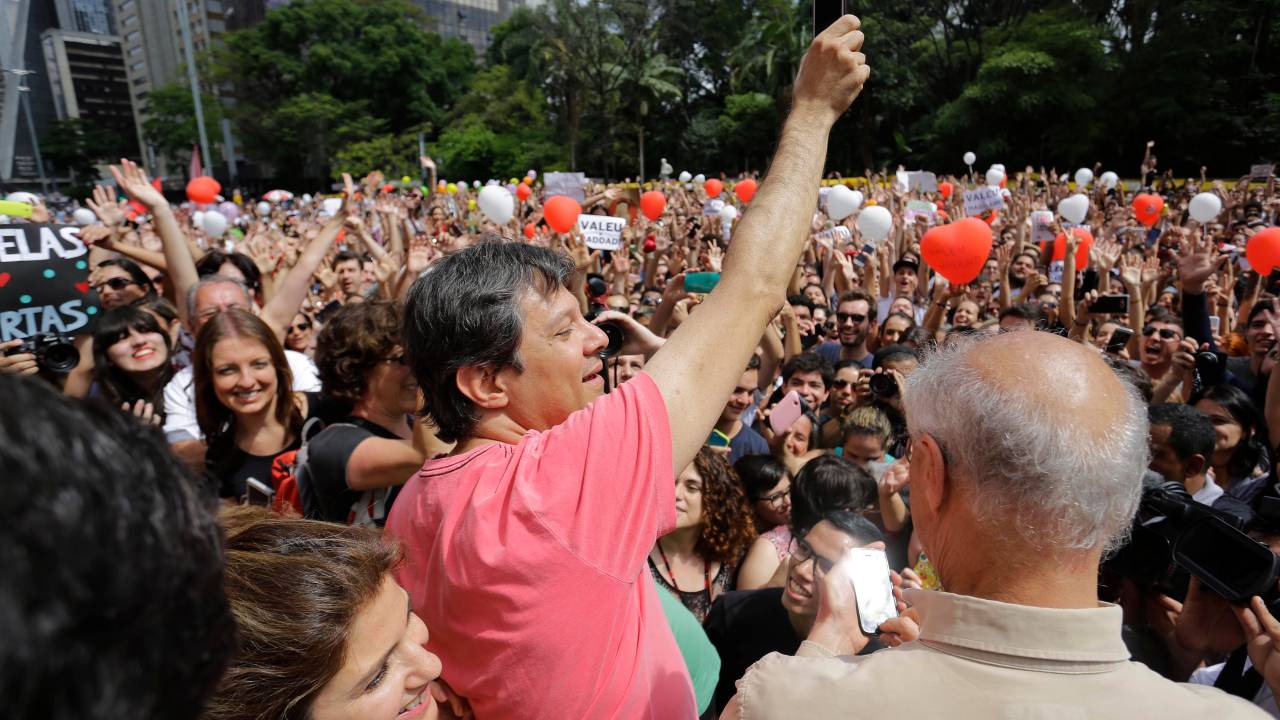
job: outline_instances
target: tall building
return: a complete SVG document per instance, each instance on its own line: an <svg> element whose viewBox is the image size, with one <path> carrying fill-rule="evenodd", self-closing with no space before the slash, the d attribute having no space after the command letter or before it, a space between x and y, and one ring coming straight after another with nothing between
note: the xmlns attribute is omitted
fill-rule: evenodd
<svg viewBox="0 0 1280 720"><path fill-rule="evenodd" d="M138 157L134 117L119 37L55 29L49 29L42 34L42 45L46 70L58 119L81 119L97 130L102 130L117 143L111 148L103 148L105 158Z"/></svg>
<svg viewBox="0 0 1280 720"><path fill-rule="evenodd" d="M102 35L114 34L112 23L112 12L110 0L55 0L55 4L58 26L61 30Z"/></svg>
<svg viewBox="0 0 1280 720"><path fill-rule="evenodd" d="M526 5L526 0L414 0L416 4L435 20L435 31L443 37L458 37L471 44L478 54L484 54L490 42L492 28L508 18L515 9Z"/></svg>
<svg viewBox="0 0 1280 720"><path fill-rule="evenodd" d="M0 184L34 186L40 175L36 162L35 147L31 141L32 129L37 138L45 133L58 119L42 54L41 35L46 29L57 27L57 16L53 3L42 0L0 0L0 68L7 69L0 72ZM30 74L20 75L13 70L30 71Z"/></svg>

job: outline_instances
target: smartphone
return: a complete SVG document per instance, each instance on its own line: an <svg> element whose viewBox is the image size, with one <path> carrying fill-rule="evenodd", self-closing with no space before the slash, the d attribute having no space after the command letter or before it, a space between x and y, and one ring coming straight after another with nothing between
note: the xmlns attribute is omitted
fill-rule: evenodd
<svg viewBox="0 0 1280 720"><path fill-rule="evenodd" d="M1264 596L1275 587L1277 577L1280 573L1280 559L1266 546L1252 539L1218 517L1208 516L1196 521L1179 535L1173 549L1173 556L1176 563L1196 576L1210 589L1230 602L1239 605L1247 604L1254 595Z"/></svg>
<svg viewBox="0 0 1280 720"><path fill-rule="evenodd" d="M713 429L706 443L706 446L718 448L729 447L731 442L729 437L724 433L718 430Z"/></svg>
<svg viewBox="0 0 1280 720"><path fill-rule="evenodd" d="M1124 327L1118 327L1113 332L1105 348L1105 353L1117 354L1121 352L1128 344L1133 334L1132 328Z"/></svg>
<svg viewBox="0 0 1280 720"><path fill-rule="evenodd" d="M275 492L273 488L253 477L246 478L246 503L252 505L270 505Z"/></svg>
<svg viewBox="0 0 1280 720"><path fill-rule="evenodd" d="M1220 316L1209 316L1209 322L1212 334L1219 334L1220 328Z"/></svg>
<svg viewBox="0 0 1280 720"><path fill-rule="evenodd" d="M793 390L785 395L779 403L771 410L768 420L771 429L775 435L782 435L803 413L802 401L797 391Z"/></svg>
<svg viewBox="0 0 1280 720"><path fill-rule="evenodd" d="M1129 295L1116 294L1100 296L1089 308L1090 313L1095 314L1127 314L1129 311Z"/></svg>
<svg viewBox="0 0 1280 720"><path fill-rule="evenodd" d="M898 615L887 558L885 551L871 548L856 548L848 551L842 561L854 587L861 631L867 635L875 635L883 622Z"/></svg>
<svg viewBox="0 0 1280 720"><path fill-rule="evenodd" d="M1084 272L1078 293L1079 297L1097 289L1099 280L1097 270L1093 269L1089 269Z"/></svg>
<svg viewBox="0 0 1280 720"><path fill-rule="evenodd" d="M813 0L812 10L813 14L813 36L818 35L846 13L845 0Z"/></svg>
<svg viewBox="0 0 1280 720"><path fill-rule="evenodd" d="M720 278L720 273L714 272L695 272L686 275L684 283L685 290L691 293L709 293L717 285Z"/></svg>

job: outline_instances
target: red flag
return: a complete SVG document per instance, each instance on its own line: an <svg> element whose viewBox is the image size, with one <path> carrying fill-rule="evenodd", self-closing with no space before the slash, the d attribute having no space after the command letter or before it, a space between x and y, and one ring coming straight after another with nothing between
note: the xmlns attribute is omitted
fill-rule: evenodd
<svg viewBox="0 0 1280 720"><path fill-rule="evenodd" d="M194 179L203 176L199 146L194 144L193 146L189 169L189 179Z"/></svg>

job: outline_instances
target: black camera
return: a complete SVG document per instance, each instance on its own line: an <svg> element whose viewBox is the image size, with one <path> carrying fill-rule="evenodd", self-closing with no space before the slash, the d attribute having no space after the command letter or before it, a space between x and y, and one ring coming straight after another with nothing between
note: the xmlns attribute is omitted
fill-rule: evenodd
<svg viewBox="0 0 1280 720"><path fill-rule="evenodd" d="M1280 559L1266 546L1252 539L1241 530L1241 520L1194 501L1184 486L1148 473L1139 510L1135 518L1130 540L1104 564L1107 569L1142 586L1153 588L1178 600L1184 599L1190 574L1198 578L1204 586L1232 603L1243 604L1257 594L1272 604L1277 599L1276 582L1280 574Z"/></svg>
<svg viewBox="0 0 1280 720"><path fill-rule="evenodd" d="M869 390L874 396L882 398L891 398L896 397L899 393L900 389L896 379L892 374L885 373L871 375L869 379Z"/></svg>
<svg viewBox="0 0 1280 720"><path fill-rule="evenodd" d="M1195 372L1201 388L1206 388L1221 384L1225 381L1227 358L1226 353L1210 351L1202 351L1195 354Z"/></svg>
<svg viewBox="0 0 1280 720"><path fill-rule="evenodd" d="M621 350L625 342L625 333L623 329L618 323L611 321L606 321L596 325L606 334L609 344L598 353L602 358L608 358L617 355ZM594 323L600 314L609 310L607 306L597 303L591 305L589 311L585 317L588 322Z"/></svg>
<svg viewBox="0 0 1280 720"><path fill-rule="evenodd" d="M80 353L68 336L55 333L44 333L30 336L24 339L22 344L6 351L5 355L34 354L38 366L41 371L57 374L67 374L79 365Z"/></svg>

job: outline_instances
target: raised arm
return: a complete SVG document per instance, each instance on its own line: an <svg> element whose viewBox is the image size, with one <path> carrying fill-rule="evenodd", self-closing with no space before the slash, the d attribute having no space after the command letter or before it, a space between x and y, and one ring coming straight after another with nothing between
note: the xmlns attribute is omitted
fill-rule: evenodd
<svg viewBox="0 0 1280 720"><path fill-rule="evenodd" d="M168 279L174 290L180 318L186 327L192 327L185 300L190 289L198 282L198 273L184 234L163 194L152 186L144 171L129 159L122 159L119 167L113 165L110 170L117 183L128 195L144 205L152 216L157 233L161 238Z"/></svg>
<svg viewBox="0 0 1280 720"><path fill-rule="evenodd" d="M272 329L282 342L294 317L302 306L312 282L312 276L321 263L343 225L344 216L340 213L327 221L321 230L306 246L294 266L280 283L276 293L262 310L261 317Z"/></svg>
<svg viewBox="0 0 1280 720"><path fill-rule="evenodd" d="M692 460L723 409L724 398L728 396L771 317L784 299L783 292L807 239L831 127L859 93L870 71L860 51L863 39L858 18L845 15L816 38L804 58L794 86L793 106L783 128L779 144L767 177L737 229L724 262L724 271L717 287L643 369L657 384L665 400L673 437L673 466L677 474Z"/></svg>

